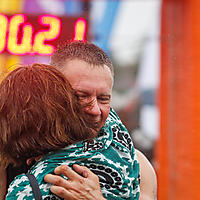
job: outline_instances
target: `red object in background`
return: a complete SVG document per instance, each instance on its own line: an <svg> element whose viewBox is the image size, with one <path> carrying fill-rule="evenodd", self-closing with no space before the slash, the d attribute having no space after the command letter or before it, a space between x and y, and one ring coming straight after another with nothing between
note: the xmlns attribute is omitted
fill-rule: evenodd
<svg viewBox="0 0 200 200"><path fill-rule="evenodd" d="M161 122L160 135L157 146L155 159L157 164L158 180L158 200L196 200L200 199L200 117L200 11L200 0L163 0L162 7L162 19L161 42L161 76L160 99Z"/></svg>
<svg viewBox="0 0 200 200"><path fill-rule="evenodd" d="M1 20L0 27L1 27L0 31L1 43L0 50L1 54L6 49L10 54L21 55L29 54L50 55L52 54L54 50L56 45L60 42L74 38L78 40L85 40L86 34L87 21L86 18L72 17L59 17L51 15L31 16L27 16L23 14L17 14L12 16L8 18L7 16L0 14Z"/></svg>

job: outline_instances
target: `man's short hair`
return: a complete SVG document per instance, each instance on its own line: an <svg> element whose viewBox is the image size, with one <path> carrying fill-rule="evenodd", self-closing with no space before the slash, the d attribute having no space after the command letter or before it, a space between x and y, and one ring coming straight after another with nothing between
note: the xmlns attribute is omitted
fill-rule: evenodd
<svg viewBox="0 0 200 200"><path fill-rule="evenodd" d="M94 44L88 41L73 41L69 40L64 43L60 44L56 49L50 60L50 64L56 68L61 71L63 71L63 68L67 61L75 59L79 59L84 61L94 66L101 66L106 65L110 69L113 76L114 76L114 71L111 59L109 57L103 50Z"/></svg>
<svg viewBox="0 0 200 200"><path fill-rule="evenodd" d="M63 74L51 66L42 64L34 64L30 66L20 66L5 77L0 85L0 157L0 162L6 165L11 162L15 164L23 164L29 158L43 155L51 151L59 149L71 144L87 139L91 139L95 137L95 133L88 128L85 123L83 110L77 99L71 86Z"/></svg>

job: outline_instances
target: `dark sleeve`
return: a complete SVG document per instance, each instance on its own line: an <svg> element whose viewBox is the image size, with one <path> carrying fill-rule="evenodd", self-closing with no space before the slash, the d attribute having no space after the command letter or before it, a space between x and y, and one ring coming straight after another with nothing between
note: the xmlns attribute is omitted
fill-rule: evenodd
<svg viewBox="0 0 200 200"><path fill-rule="evenodd" d="M8 188L8 187L10 184L14 179L17 175L24 173L26 173L30 167L31 166L25 165L18 167L13 167L13 165L11 164L7 167L6 172L7 170L7 190Z"/></svg>

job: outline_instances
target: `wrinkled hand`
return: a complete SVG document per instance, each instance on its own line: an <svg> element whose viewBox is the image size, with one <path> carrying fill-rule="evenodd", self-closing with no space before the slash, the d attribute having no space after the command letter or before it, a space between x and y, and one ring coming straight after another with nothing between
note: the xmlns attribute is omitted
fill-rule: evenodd
<svg viewBox="0 0 200 200"><path fill-rule="evenodd" d="M44 178L44 180L49 183L53 184L54 185L50 187L51 192L67 200L76 200L80 199L89 200L105 200L101 192L101 190L98 176L91 172L88 168L84 166L80 166L75 164L74 166L73 164L74 171L69 167L66 165L62 165L56 168L55 167L54 173L57 175L47 174ZM62 174L68 178L68 180L66 180L60 176L58 176Z"/></svg>

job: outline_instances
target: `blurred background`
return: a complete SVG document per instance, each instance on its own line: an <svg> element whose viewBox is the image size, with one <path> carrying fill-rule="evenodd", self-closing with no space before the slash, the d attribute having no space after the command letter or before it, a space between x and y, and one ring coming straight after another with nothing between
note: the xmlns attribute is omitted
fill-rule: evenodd
<svg viewBox="0 0 200 200"><path fill-rule="evenodd" d="M117 112L131 135L135 147L143 152L155 168L158 178L158 199L165 200L182 199L200 199L198 191L200 187L200 146L198 141L200 137L200 104L200 76L199 50L200 34L200 0L194 0L8 0L0 0L0 73L13 70L16 64L20 63L27 64L38 62L48 64L50 56L53 52L57 44L68 39L90 40L100 47L111 57L115 72L115 82L112 97L112 106Z"/></svg>

